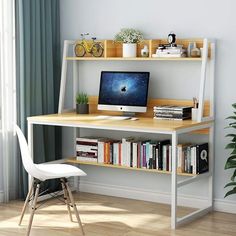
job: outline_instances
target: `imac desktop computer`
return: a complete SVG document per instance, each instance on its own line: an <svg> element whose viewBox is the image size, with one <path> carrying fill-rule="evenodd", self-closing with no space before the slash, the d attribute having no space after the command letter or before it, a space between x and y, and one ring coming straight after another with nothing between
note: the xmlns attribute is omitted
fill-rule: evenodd
<svg viewBox="0 0 236 236"><path fill-rule="evenodd" d="M148 89L150 72L131 72L109 71L101 71L100 86L98 102L98 110L121 111L123 112L123 116L127 116L131 117L135 115L135 112L146 112L147 108Z"/></svg>

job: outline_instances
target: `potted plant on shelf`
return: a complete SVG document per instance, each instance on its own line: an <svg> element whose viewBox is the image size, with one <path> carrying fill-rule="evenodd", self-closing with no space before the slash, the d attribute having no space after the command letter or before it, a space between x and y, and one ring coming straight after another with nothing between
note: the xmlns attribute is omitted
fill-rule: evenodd
<svg viewBox="0 0 236 236"><path fill-rule="evenodd" d="M236 154L236 133L234 132L227 134L226 137L230 137L231 139L230 144L229 142L226 146L226 149L230 149L232 150L225 164L225 169L232 169L233 171L233 173L231 177L231 181L227 184L226 183L225 188L231 187L231 191L230 189L225 195L225 197L230 196L228 195L236 194ZM227 117L227 119L231 120L233 122L230 122L228 128L236 129L236 113L234 110L234 115L232 116ZM231 105L234 107L232 108L236 109L236 103L235 103Z"/></svg>
<svg viewBox="0 0 236 236"><path fill-rule="evenodd" d="M136 57L137 55L137 43L138 43L143 40L143 35L140 31L130 28L122 28L120 32L115 35L115 39L113 39L117 42L119 42L123 43L123 57Z"/></svg>
<svg viewBox="0 0 236 236"><path fill-rule="evenodd" d="M86 93L78 93L76 97L76 113L79 114L88 114L89 112L88 96Z"/></svg>

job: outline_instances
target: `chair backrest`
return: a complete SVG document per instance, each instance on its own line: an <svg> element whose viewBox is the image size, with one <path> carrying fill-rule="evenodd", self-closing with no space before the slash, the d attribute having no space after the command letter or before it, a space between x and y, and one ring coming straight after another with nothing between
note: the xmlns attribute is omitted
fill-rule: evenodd
<svg viewBox="0 0 236 236"><path fill-rule="evenodd" d="M16 125L15 126L15 127L19 142L21 152L22 160L25 170L32 176L37 178L38 177L34 175L37 175L38 170L35 166L33 162L32 158L30 154L27 142L23 133L20 128Z"/></svg>

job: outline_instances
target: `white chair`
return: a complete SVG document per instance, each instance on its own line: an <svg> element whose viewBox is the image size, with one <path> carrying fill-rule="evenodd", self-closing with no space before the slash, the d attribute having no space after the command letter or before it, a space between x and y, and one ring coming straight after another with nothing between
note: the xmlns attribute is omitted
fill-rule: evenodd
<svg viewBox="0 0 236 236"><path fill-rule="evenodd" d="M19 142L23 164L25 169L32 178L32 180L21 214L19 224L20 226L24 215L27 204L32 200L31 210L29 222L27 232L27 236L29 236L36 207L37 201L38 195L39 197L40 184L46 180L51 179L55 179L59 178L60 179L64 195L65 204L67 205L67 208L70 219L72 221L71 207L73 207L74 211L80 227L83 235L84 235L84 231L82 225L77 208L75 204L74 199L68 184L67 178L73 176L86 176L86 173L74 166L65 164L34 164L30 154L27 142L24 135L19 127L16 125L15 127Z"/></svg>

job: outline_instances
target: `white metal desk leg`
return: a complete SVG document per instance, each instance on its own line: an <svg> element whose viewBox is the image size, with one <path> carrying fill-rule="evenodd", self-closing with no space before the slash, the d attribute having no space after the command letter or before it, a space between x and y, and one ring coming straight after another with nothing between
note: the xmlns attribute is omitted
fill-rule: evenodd
<svg viewBox="0 0 236 236"><path fill-rule="evenodd" d="M34 159L33 156L33 123L32 123L28 121L28 145L30 154L32 159ZM32 183L32 178L29 174L28 177L28 186L30 189L31 181Z"/></svg>
<svg viewBox="0 0 236 236"><path fill-rule="evenodd" d="M173 132L172 135L172 166L171 185L171 228L174 229L176 228L177 220L177 160L176 156L177 150L178 137L176 132Z"/></svg>

